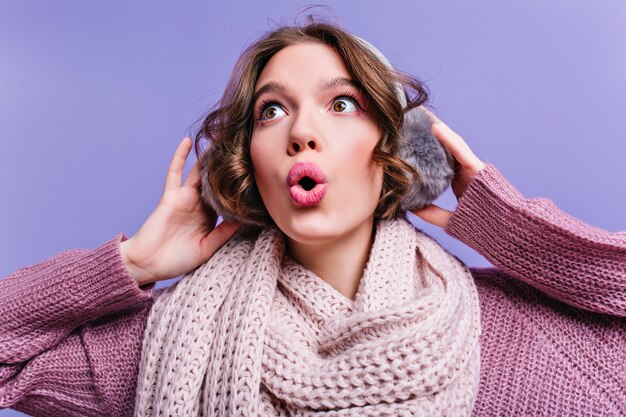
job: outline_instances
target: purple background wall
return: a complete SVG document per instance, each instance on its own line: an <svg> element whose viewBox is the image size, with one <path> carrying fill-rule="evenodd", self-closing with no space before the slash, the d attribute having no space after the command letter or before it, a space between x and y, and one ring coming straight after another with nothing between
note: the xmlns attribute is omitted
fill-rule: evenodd
<svg viewBox="0 0 626 417"><path fill-rule="evenodd" d="M69 248L94 248L123 230L129 236L135 233L156 205L161 194L167 166L178 141L193 131L193 123L219 98L233 64L242 49L270 27L268 21L290 20L305 2L277 1L235 5L231 2L161 2L3 1L0 11L0 277ZM396 67L413 73L428 83L436 113L463 137L482 161L494 163L524 195L548 197L565 211L587 223L612 231L626 230L626 3L621 0L599 2L573 1L531 1L503 4L498 0L446 3L409 0L386 3L327 2L345 28L377 45ZM489 263L468 247L416 218L415 222L472 267ZM437 202L451 210L457 202L449 189ZM0 412L2 417L22 414L7 410Z"/></svg>

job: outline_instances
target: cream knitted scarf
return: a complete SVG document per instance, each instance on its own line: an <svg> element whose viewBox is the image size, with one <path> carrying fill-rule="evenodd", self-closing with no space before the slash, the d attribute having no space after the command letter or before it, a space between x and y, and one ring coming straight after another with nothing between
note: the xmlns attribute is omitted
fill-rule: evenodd
<svg viewBox="0 0 626 417"><path fill-rule="evenodd" d="M462 262L443 248L433 239L404 219L376 222L374 243L354 301L343 296L326 282L291 259L285 252L285 235L275 227L267 227L255 238L244 238L237 233L208 261L171 286L156 291L144 336L135 407L135 416L444 416L470 415L478 388L480 319L477 292L470 272Z"/></svg>

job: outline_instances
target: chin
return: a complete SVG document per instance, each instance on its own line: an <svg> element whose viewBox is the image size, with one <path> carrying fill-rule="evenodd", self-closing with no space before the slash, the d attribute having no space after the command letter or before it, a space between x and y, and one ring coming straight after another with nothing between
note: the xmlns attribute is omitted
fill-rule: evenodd
<svg viewBox="0 0 626 417"><path fill-rule="evenodd" d="M277 223L278 227L292 240L305 244L319 244L337 239L356 229L374 215L368 216L361 214L357 214L343 213L332 216L319 212L314 213L298 213L282 219L281 224Z"/></svg>
<svg viewBox="0 0 626 417"><path fill-rule="evenodd" d="M279 223L277 222L278 227L290 238L301 243L311 243L309 244L320 243L335 238L343 232L332 219L322 213L305 212L298 212L283 217Z"/></svg>

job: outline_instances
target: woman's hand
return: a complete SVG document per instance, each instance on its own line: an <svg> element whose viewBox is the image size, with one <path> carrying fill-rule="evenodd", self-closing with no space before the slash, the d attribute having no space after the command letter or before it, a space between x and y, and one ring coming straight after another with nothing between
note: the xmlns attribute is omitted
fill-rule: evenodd
<svg viewBox="0 0 626 417"><path fill-rule="evenodd" d="M451 187L458 201L465 192L476 175L487 166L472 151L460 135L455 132L432 113L422 106L422 110L428 113L435 121L432 126L432 130L435 136L442 144L454 157L459 163L456 170L455 175L451 183ZM442 208L434 204L431 204L423 209L412 211L417 216L430 223L444 228L454 212Z"/></svg>
<svg viewBox="0 0 626 417"><path fill-rule="evenodd" d="M200 169L197 161L182 187L181 185L183 168L192 145L191 139L184 137L175 152L167 173L164 191L156 208L134 236L120 244L121 255L130 275L141 285L176 277L189 271L208 260L232 235L241 224L237 223L223 222L215 228L218 215L212 210L204 208L200 196Z"/></svg>

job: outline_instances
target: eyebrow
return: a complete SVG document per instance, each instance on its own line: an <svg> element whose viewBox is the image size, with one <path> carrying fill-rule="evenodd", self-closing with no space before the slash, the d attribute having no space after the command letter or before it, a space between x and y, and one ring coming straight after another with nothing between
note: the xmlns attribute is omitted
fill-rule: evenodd
<svg viewBox="0 0 626 417"><path fill-rule="evenodd" d="M352 87L360 91L361 87L360 83L352 79L341 76L338 76L322 82L319 84L318 88L323 91L338 87ZM288 94L288 90L286 86L279 82L275 81L270 81L258 89L254 94L252 103L256 103L259 97L266 93L275 92L286 94Z"/></svg>

